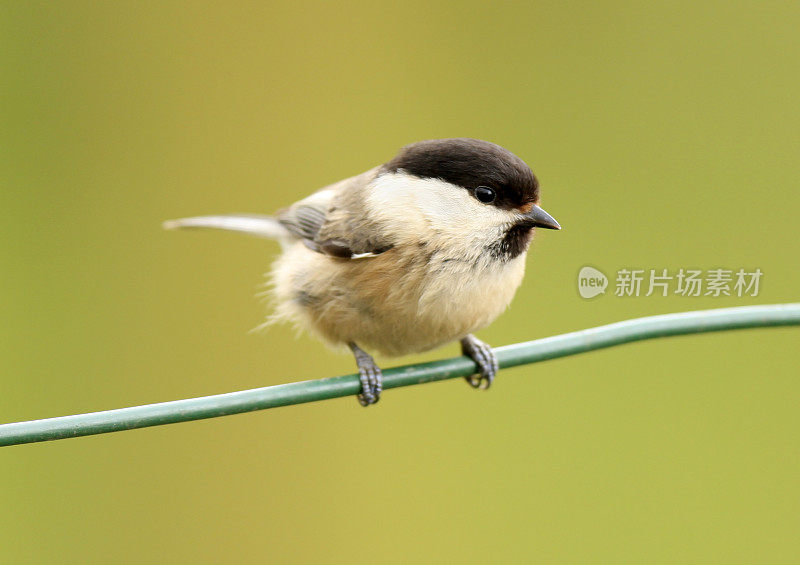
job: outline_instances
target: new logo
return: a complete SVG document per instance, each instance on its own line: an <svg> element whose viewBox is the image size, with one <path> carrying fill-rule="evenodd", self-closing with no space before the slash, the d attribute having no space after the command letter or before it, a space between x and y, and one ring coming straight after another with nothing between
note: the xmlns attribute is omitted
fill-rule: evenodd
<svg viewBox="0 0 800 565"><path fill-rule="evenodd" d="M604 273L590 266L585 266L578 272L578 292L582 298L588 299L604 293L608 285L608 279Z"/></svg>

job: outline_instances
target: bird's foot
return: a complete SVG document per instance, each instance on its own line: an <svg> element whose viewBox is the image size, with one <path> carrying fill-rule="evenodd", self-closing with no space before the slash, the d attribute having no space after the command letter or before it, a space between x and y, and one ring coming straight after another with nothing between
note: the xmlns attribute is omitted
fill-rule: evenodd
<svg viewBox="0 0 800 565"><path fill-rule="evenodd" d="M379 401L382 388L382 372L370 355L358 347L355 343L351 342L349 345L355 357L358 366L361 385L361 391L357 397L360 404L366 407Z"/></svg>
<svg viewBox="0 0 800 565"><path fill-rule="evenodd" d="M476 363L479 372L474 374L464 378L472 387L485 390L490 387L499 369L498 361L496 356L489 345L478 339L474 336L470 334L460 340L462 350L462 354L470 358Z"/></svg>

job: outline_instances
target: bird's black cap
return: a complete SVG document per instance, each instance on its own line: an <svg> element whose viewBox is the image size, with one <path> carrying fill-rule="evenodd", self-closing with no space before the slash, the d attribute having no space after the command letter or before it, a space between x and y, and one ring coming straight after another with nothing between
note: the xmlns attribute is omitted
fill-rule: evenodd
<svg viewBox="0 0 800 565"><path fill-rule="evenodd" d="M389 172L402 171L421 178L436 178L472 190L480 186L492 187L497 196L494 205L510 209L515 208L519 209L539 201L539 183L528 165L521 159L503 147L486 141L468 138L451 138L422 141L406 146L390 161L383 166L383 170Z"/></svg>

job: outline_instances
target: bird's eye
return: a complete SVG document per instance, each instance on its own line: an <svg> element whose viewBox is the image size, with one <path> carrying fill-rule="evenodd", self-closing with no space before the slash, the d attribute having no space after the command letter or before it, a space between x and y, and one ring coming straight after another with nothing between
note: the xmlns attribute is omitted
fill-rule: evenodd
<svg viewBox="0 0 800 565"><path fill-rule="evenodd" d="M496 197L495 191L491 188L484 186L479 186L474 189L474 195L480 202L485 203L490 203L494 201Z"/></svg>

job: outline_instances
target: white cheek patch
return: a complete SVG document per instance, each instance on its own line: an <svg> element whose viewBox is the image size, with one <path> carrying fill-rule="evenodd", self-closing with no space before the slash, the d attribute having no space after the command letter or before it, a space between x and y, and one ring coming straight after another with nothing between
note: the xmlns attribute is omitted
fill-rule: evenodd
<svg viewBox="0 0 800 565"><path fill-rule="evenodd" d="M481 203L465 189L438 179L423 179L401 172L384 174L375 179L367 197L367 206L371 214L381 219L388 229L398 235L419 239L423 234L470 240L484 240L488 243L494 242L519 215L514 212L500 209L494 206Z"/></svg>

